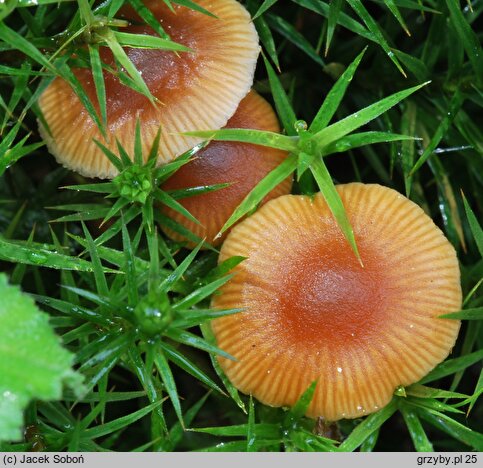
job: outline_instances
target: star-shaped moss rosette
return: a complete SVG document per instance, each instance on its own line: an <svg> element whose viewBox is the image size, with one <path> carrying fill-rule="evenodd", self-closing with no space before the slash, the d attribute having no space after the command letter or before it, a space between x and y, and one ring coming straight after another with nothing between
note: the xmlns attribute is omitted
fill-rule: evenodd
<svg viewBox="0 0 483 468"><path fill-rule="evenodd" d="M201 243L175 267L170 267L158 244L159 237L155 229L152 236L147 235L147 248L140 248L140 232L132 238L125 223L121 226L122 250L99 246L83 223L84 237L71 235L72 239L85 248L85 254L90 256L94 273L85 277L81 287L72 280L63 288L69 300L36 295L35 299L46 307L55 311L57 315L81 322L83 327L91 327L96 337L76 354L75 362L86 379L85 386L87 391L91 391L114 366L120 365L128 369L138 377L151 404L140 416L154 410L153 414L157 429L166 435L167 427L162 406L163 401L168 396L181 425L184 426L181 400L171 368L174 364L214 391L225 394L213 379L182 351L178 346L186 346L231 359L230 355L196 334L194 328L215 318L229 314L239 313L239 309L212 311L206 302L210 295L232 277L227 272L238 264L243 258L230 259L226 264L204 271L203 278L198 281L187 280L194 265ZM103 263L116 267L116 276L106 275Z"/></svg>
<svg viewBox="0 0 483 468"><path fill-rule="evenodd" d="M346 69L329 92L311 124L297 119L288 97L268 60L264 58L277 111L287 135L272 132L242 129L225 129L209 131L194 131L186 134L217 141L237 141L255 144L288 151L289 155L279 166L268 174L245 198L225 224L219 233L224 232L257 206L266 195L296 170L298 181L308 169L311 172L330 209L357 257L360 258L352 230L340 198L324 162L324 156L375 143L415 139L414 137L386 132L371 131L359 133L351 133L376 118L410 95L423 87L426 83L398 92L350 115L341 120L329 125L345 94L347 88L365 52L364 50Z"/></svg>
<svg viewBox="0 0 483 468"><path fill-rule="evenodd" d="M106 199L116 199L110 207L103 204L81 204L61 205L51 208L58 210L76 210L77 213L59 217L56 222L86 221L103 219L101 226L105 225L105 230L96 241L99 245L121 232L122 223L129 223L138 216L142 217L143 225L149 236L153 236L155 220L187 239L195 246L203 240L180 223L161 213L158 205L164 205L178 216L186 218L191 225L198 225L199 221L177 201L178 198L211 192L226 187L227 184L206 185L167 192L161 186L169 177L193 158L199 150L205 147L206 143L199 144L171 162L160 167L156 167L157 156L161 132L159 130L148 155L143 154L141 123L137 122L132 155L117 141L118 156L96 140L98 146L105 156L116 168L119 173L112 181L71 186L65 188L77 191L85 191L103 194ZM162 238L159 239L170 261L172 257Z"/></svg>

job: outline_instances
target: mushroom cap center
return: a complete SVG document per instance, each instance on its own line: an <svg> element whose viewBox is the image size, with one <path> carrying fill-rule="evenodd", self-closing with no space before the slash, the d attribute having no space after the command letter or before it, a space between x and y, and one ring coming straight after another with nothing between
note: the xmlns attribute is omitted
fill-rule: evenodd
<svg viewBox="0 0 483 468"><path fill-rule="evenodd" d="M343 238L313 246L300 253L298 260L293 262L281 281L283 285L277 298L279 319L285 324L284 330L295 340L315 344L330 341L334 346L341 345L359 335L363 331L365 336L378 328L379 323L383 321L386 290L387 283L380 271L380 261L366 246L360 245L364 260L364 267L361 266L350 247Z"/></svg>

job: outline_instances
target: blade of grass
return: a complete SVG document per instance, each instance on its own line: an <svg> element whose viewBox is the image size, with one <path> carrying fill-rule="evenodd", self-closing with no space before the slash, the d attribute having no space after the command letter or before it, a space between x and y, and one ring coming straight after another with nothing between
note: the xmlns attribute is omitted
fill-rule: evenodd
<svg viewBox="0 0 483 468"><path fill-rule="evenodd" d="M455 0L446 0L446 4L450 13L450 18L457 32L475 72L478 81L481 83L483 79L483 50L478 37L472 29L468 21L463 14L461 10L459 1Z"/></svg>
<svg viewBox="0 0 483 468"><path fill-rule="evenodd" d="M341 199L335 187L331 177L322 158L317 158L313 161L310 169L324 197L331 212L336 220L339 227L350 245L361 265L363 265L356 243L354 233Z"/></svg>
<svg viewBox="0 0 483 468"><path fill-rule="evenodd" d="M326 42L325 51L324 55L327 56L337 23L338 23L340 14L345 0L331 0L330 4L328 16L328 22L326 38Z"/></svg>
<svg viewBox="0 0 483 468"><path fill-rule="evenodd" d="M314 135L311 140L320 147L326 146L374 119L394 106L407 97L425 86L428 82L396 93L385 98L347 117L325 128Z"/></svg>
<svg viewBox="0 0 483 468"><path fill-rule="evenodd" d="M297 166L297 155L290 155L275 169L262 179L252 191L248 194L226 222L220 231L219 236L234 224L249 212L255 208L256 206L270 191L294 172Z"/></svg>
<svg viewBox="0 0 483 468"><path fill-rule="evenodd" d="M277 113L288 136L293 136L297 135L294 125L297 119L295 113L287 95L278 77L269 62L264 55L262 55L267 72L272 93Z"/></svg>
<svg viewBox="0 0 483 468"><path fill-rule="evenodd" d="M388 405L379 411L370 415L352 431L350 435L345 439L339 447L341 451L347 451L351 452L356 449L375 431L396 412L397 407L396 403L393 399Z"/></svg>
<svg viewBox="0 0 483 468"><path fill-rule="evenodd" d="M266 16L266 20L271 29L276 31L298 48L318 64L324 68L325 63L314 48L303 35L288 22L279 16L268 13Z"/></svg>
<svg viewBox="0 0 483 468"><path fill-rule="evenodd" d="M478 307L464 310L457 312L441 315L440 318L446 318L458 320L483 320L483 307Z"/></svg>
<svg viewBox="0 0 483 468"><path fill-rule="evenodd" d="M104 126L108 125L107 124L107 114L106 93L103 73L102 68L102 64L99 52L99 46L89 44L88 47L91 63L92 70L92 74L99 106L100 110L101 119Z"/></svg>
<svg viewBox="0 0 483 468"><path fill-rule="evenodd" d="M339 107L349 84L352 80L355 73L367 49L366 47L354 60L348 67L333 86L325 98L323 103L318 111L309 128L309 131L313 133L318 133L326 127Z"/></svg>
<svg viewBox="0 0 483 468"><path fill-rule="evenodd" d="M483 350L479 350L470 354L456 358L448 360L440 364L422 379L418 382L421 384L424 384L438 379L452 374L458 371L466 368L474 364L483 359Z"/></svg>
<svg viewBox="0 0 483 468"><path fill-rule="evenodd" d="M181 406L176 386L173 375L167 360L164 354L164 352L160 347L157 351L154 357L154 361L157 369L160 375L166 390L171 400L174 409L180 423L183 428L185 427L184 424Z"/></svg>
<svg viewBox="0 0 483 468"><path fill-rule="evenodd" d="M366 26L373 35L377 42L382 48L403 76L407 77L399 61L392 50L384 36L384 32L379 26L378 24L370 14L361 1L362 0L346 0L352 8L365 24Z"/></svg>
<svg viewBox="0 0 483 468"><path fill-rule="evenodd" d="M479 252L483 259L483 230L480 225L463 192L462 193L462 197L465 210L469 225Z"/></svg>
<svg viewBox="0 0 483 468"><path fill-rule="evenodd" d="M442 120L431 140L420 157L416 162L411 170L409 175L413 175L433 153L436 148L448 130L453 120L464 102L464 96L458 89L454 94L449 104L448 111Z"/></svg>
<svg viewBox="0 0 483 468"><path fill-rule="evenodd" d="M297 146L297 138L266 131L243 129L233 129L225 129L209 131L202 131L184 132L183 135L204 138L208 140L221 141L235 141L249 143L290 151L296 150Z"/></svg>
<svg viewBox="0 0 483 468"><path fill-rule="evenodd" d="M428 438L420 421L416 412L403 406L400 409L414 445L416 451L421 452L433 452L434 450L432 444Z"/></svg>

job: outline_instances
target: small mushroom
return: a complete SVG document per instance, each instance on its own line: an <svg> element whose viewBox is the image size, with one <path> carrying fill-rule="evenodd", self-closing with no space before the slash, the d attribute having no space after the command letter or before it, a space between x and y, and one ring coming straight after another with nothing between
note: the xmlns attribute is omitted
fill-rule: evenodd
<svg viewBox="0 0 483 468"><path fill-rule="evenodd" d="M117 154L116 137L129 152L133 147L136 119L141 120L144 155L148 153L159 127L163 130L158 159L159 164L168 162L198 143L199 139L183 136L181 132L222 128L235 111L240 101L250 91L259 50L258 37L248 13L240 3L234 0L197 0L197 4L215 14L215 18L180 5L173 5L174 12L162 1L148 0L145 4L160 22L173 41L183 44L194 51L177 53L158 49L125 48L125 52L141 74L152 94L161 103L155 106L144 96L121 83L115 75L104 72L107 103L107 142L67 82L56 78L42 95L39 104L49 130L40 123L40 131L52 154L65 166L86 176L103 178L116 176L117 171L91 139L95 138ZM73 72L94 104L98 103L92 74L89 69L77 69ZM121 31L139 34L155 34L147 25L135 25L142 21L132 9L126 9L123 16L134 23ZM115 69L116 65L110 49L101 47L101 60Z"/></svg>
<svg viewBox="0 0 483 468"><path fill-rule="evenodd" d="M360 264L335 221L323 197L319 193L315 197L287 195L271 201L232 230L221 249L220 262L235 255L248 258L233 270L234 276L213 299L215 309L244 308L243 312L214 320L212 325L219 347L235 357L235 361L220 358L221 365L231 382L239 389L272 406L292 406L313 381L319 382L306 415L333 421L343 418L356 418L373 412L387 404L398 386L416 382L447 357L456 340L460 325L459 321L437 318L443 314L459 310L461 306L460 272L455 251L443 234L421 208L394 190L380 186L354 183L337 187L353 228L364 267Z"/></svg>
<svg viewBox="0 0 483 468"><path fill-rule="evenodd" d="M181 168L163 184L163 190L174 190L192 187L230 183L230 186L211 192L185 198L178 201L201 223L197 224L172 209L164 208L165 213L200 237L215 245L220 244L226 235L213 240L235 209L264 176L277 167L286 157L287 153L283 151L246 143L214 141L197 153L195 159ZM228 122L225 128L246 128L276 132L280 131L278 120L270 104L253 90L241 102L234 116ZM289 177L272 190L265 198L264 202L290 192L293 178ZM177 240L184 240L182 236L175 232L164 228L168 235Z"/></svg>

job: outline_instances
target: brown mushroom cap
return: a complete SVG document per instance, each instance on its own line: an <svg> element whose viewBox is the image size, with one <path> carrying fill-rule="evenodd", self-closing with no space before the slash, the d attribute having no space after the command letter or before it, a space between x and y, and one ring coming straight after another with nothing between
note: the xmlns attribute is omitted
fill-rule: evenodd
<svg viewBox="0 0 483 468"><path fill-rule="evenodd" d="M109 141L105 141L98 128L67 83L58 77L42 94L39 104L50 130L51 134L40 124L40 130L50 149L60 163L84 175L104 178L115 176L117 172L99 148L91 141L94 137L117 154L115 139L119 139L128 152L132 152L136 118L141 120L144 151L147 155L159 127L163 131L159 151L159 164L170 161L199 142L196 138L179 135L180 132L221 128L234 113L240 101L250 89L259 50L258 37L247 11L236 0L198 0L197 4L213 13L217 19L182 6L174 5L174 14L163 1L148 0L144 4L152 11L172 40L193 49L194 53L132 48L125 48L126 53L139 71L151 92L162 104L155 107L142 95L125 86L112 74L104 72L107 99L108 129ZM87 69L76 69L75 74L94 104L98 104L91 71ZM129 25L121 31L139 34L155 34L148 26ZM102 61L116 68L111 51L106 47L101 47ZM138 15L126 9L125 18L136 21Z"/></svg>
<svg viewBox="0 0 483 468"><path fill-rule="evenodd" d="M226 183L233 184L228 187L212 192L186 198L178 201L202 224L196 224L174 210L164 208L165 213L201 238L206 238L208 243L220 244L225 236L213 240L235 209L264 176L277 167L286 157L288 153L276 149L238 142L222 142L214 141L197 153L195 159L178 170L163 186L163 190L173 190ZM233 117L227 123L226 128L248 128L276 132L280 131L278 120L270 104L253 90L241 102ZM290 192L293 178L289 177L276 187L265 197L264 202ZM182 236L170 230L166 230L168 235L177 240L183 240Z"/></svg>
<svg viewBox="0 0 483 468"><path fill-rule="evenodd" d="M252 394L262 402L274 406L292 406L313 381L319 381L307 415L334 420L359 417L375 411L389 402L396 387L418 381L449 354L456 340L460 325L459 321L437 318L442 314L459 310L461 306L460 276L457 258L452 246L421 208L394 190L380 186L354 183L337 187L353 227L364 268L359 263L332 216L322 196L283 196L268 203L252 216L236 226L227 238L221 250L220 261L235 255L249 257L234 270L235 275L213 299L213 306L220 309L247 308L245 312L213 320L212 325L219 346L238 360L219 359L229 379L241 391Z"/></svg>

